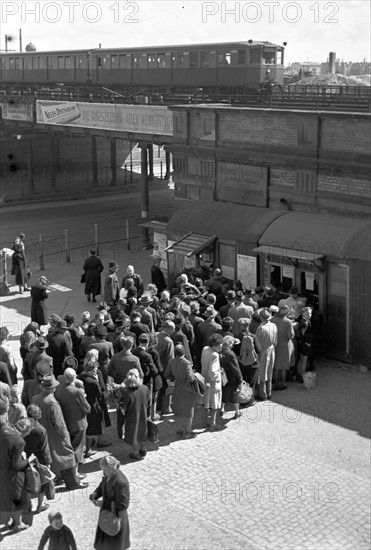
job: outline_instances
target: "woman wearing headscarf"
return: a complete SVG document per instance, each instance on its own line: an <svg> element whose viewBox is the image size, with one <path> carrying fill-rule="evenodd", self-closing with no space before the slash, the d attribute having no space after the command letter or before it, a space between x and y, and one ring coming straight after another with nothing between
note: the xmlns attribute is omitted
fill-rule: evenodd
<svg viewBox="0 0 371 550"><path fill-rule="evenodd" d="M228 382L222 387L222 406L221 413L223 416L224 409L223 404L230 403L234 403L235 413L234 419L240 418L241 414L239 410L239 403L235 403L234 395L236 391L241 389L243 380L237 357L235 353L232 350L235 340L233 336L225 336L222 345L222 351L220 357L220 364L225 373Z"/></svg>
<svg viewBox="0 0 371 550"><path fill-rule="evenodd" d="M24 379L32 379L31 375L26 367L26 359L28 355L34 351L34 344L36 340L40 333L38 324L34 322L30 322L25 328L23 332L20 337L20 355L23 361L23 365L21 373Z"/></svg>
<svg viewBox="0 0 371 550"><path fill-rule="evenodd" d="M93 247L90 250L90 255L85 261L83 267L84 272L85 276L85 294L87 297L88 302L96 302L96 296L101 294L101 274L104 268L102 263L100 259L96 256L96 251Z"/></svg>
<svg viewBox="0 0 371 550"><path fill-rule="evenodd" d="M87 352L84 361L84 370L77 378L83 382L87 400L92 410L87 414L87 419L88 425L86 433L86 442L85 459L95 453L92 449L95 443L97 445L99 437L102 433L103 429L103 419L107 427L111 425L104 396L106 388L104 382L102 373L99 369L98 354L98 350L92 349Z"/></svg>
<svg viewBox="0 0 371 550"><path fill-rule="evenodd" d="M147 420L150 413L149 409L150 403L150 396L148 387L143 385L143 381L139 374L138 370L136 368L129 370L124 381L125 388L122 393L119 403L120 409L124 417L124 422L125 430L124 441L133 447L134 452L130 454L130 457L136 460L141 460L147 455L146 446L146 442L148 438L147 424Z"/></svg>
<svg viewBox="0 0 371 550"><path fill-rule="evenodd" d="M217 423L217 414L220 413L222 402L222 374L219 355L222 349L223 337L217 333L210 336L208 343L208 345L203 348L201 356L201 375L204 377L206 385L206 392L204 398L204 414L206 423L207 425L207 412L210 408L211 413L210 420L210 431L216 431L222 429L221 425Z"/></svg>
<svg viewBox="0 0 371 550"><path fill-rule="evenodd" d="M174 350L175 357L169 361L168 365L165 372L165 378L175 382L172 406L172 410L174 414L177 431L177 436L188 439L193 438L197 435L192 431L192 425L197 398L197 394L186 390L185 387L186 382L193 382L195 378L192 367L192 363L186 358L184 346L180 344L176 344Z"/></svg>
<svg viewBox="0 0 371 550"><path fill-rule="evenodd" d="M255 335L251 333L249 329L252 322L250 318L244 317L237 320L241 326L242 334L239 358L240 367L243 378L249 384L252 382L253 378L256 373L258 356L256 351L254 342L255 340Z"/></svg>
<svg viewBox="0 0 371 550"><path fill-rule="evenodd" d="M17 237L14 242L12 249L13 250L12 261L12 274L15 275L15 282L19 287L19 291L21 294L25 290L30 290L27 286L27 269L28 267L21 239Z"/></svg>
<svg viewBox="0 0 371 550"><path fill-rule="evenodd" d="M111 536L104 533L98 525L95 538L94 545L94 550L127 550L130 546L130 530L127 510L130 502L130 495L129 482L125 475L119 470L120 463L114 456L108 455L101 459L99 463L103 473L103 478L97 489L88 497L95 505L99 506L98 499L103 498L101 509L111 511L113 502L115 514L121 519L121 528L119 532L116 536Z"/></svg>

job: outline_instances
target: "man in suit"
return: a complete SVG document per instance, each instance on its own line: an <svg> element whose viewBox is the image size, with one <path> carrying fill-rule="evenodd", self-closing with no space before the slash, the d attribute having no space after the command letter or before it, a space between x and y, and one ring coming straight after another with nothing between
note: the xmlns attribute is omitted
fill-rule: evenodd
<svg viewBox="0 0 371 550"><path fill-rule="evenodd" d="M50 365L51 369L53 366L53 358L45 351L48 349L49 345L48 341L46 340L44 336L39 336L36 340L34 344L34 351L26 356L25 365L25 376L27 372L27 377L29 374L29 379L32 380L35 378L36 372L35 373L36 366L40 361L44 362Z"/></svg>
<svg viewBox="0 0 371 550"><path fill-rule="evenodd" d="M133 279L134 283L135 288L136 286L137 292L137 297L140 298L144 291L144 286L142 278L140 275L135 273L134 268L131 264L127 268L127 273L123 278L121 288L125 288L125 282L127 278Z"/></svg>
<svg viewBox="0 0 371 550"><path fill-rule="evenodd" d="M67 330L67 324L65 320L56 321L55 330L47 335L47 339L49 344L48 353L53 359L53 364L54 374L57 378L57 376L63 374L63 364L66 357L70 356L74 356L72 348L70 341L66 338L65 333Z"/></svg>
<svg viewBox="0 0 371 550"><path fill-rule="evenodd" d="M21 400L24 406L26 407L31 404L33 396L38 395L42 391L40 385L41 381L43 380L44 376L49 376L53 373L53 369L51 365L47 362L43 361L39 361L36 365L34 379L25 381L23 387L21 396Z"/></svg>
<svg viewBox="0 0 371 550"><path fill-rule="evenodd" d="M130 316L131 323L129 328L130 332L134 333L136 336L136 340L135 344L138 345L138 339L140 335L144 333L149 334L150 330L148 325L141 322L142 317L141 313L137 310L133 310Z"/></svg>
<svg viewBox="0 0 371 550"><path fill-rule="evenodd" d="M159 393L158 402L158 408L161 412L161 414L167 414L171 413L170 404L170 396L166 395L166 390L168 386L164 378L164 374L170 360L174 358L174 344L171 337L175 331L175 325L172 321L166 320L163 324L161 332L158 335L158 341L156 347L160 357L160 361L163 371L162 375L163 379L163 385Z"/></svg>
<svg viewBox="0 0 371 550"><path fill-rule="evenodd" d="M91 407L87 401L83 390L75 386L76 372L71 368L66 368L64 372L64 379L56 389L55 396L61 407L69 435L70 433L71 444L75 454L76 462L78 464L83 462L83 458L86 435L87 423L86 415L90 412Z"/></svg>
<svg viewBox="0 0 371 550"><path fill-rule="evenodd" d="M158 370L155 365L152 357L147 351L149 346L150 338L148 334L143 333L139 337L138 347L134 349L132 353L139 358L142 370L144 374L143 380L143 384L147 386L151 393L153 384L153 380L158 373Z"/></svg>

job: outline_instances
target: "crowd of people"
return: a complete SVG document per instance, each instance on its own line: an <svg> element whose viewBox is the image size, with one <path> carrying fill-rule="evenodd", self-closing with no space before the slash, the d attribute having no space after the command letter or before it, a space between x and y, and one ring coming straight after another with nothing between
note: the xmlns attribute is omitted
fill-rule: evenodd
<svg viewBox="0 0 371 550"><path fill-rule="evenodd" d="M320 325L307 296L299 295L297 287L292 287L288 295L281 295L273 288L244 289L239 281L230 282L224 278L220 268L202 279L198 273L179 275L173 288L168 289L157 257L151 272L151 283L145 286L142 277L129 265L120 283L117 262L110 262L108 275L101 286L102 263L92 248L83 268L83 283L88 302L94 302L102 295L94 316L85 311L78 315L71 312L62 318L54 313L48 315L45 303L47 280L43 277L32 287L31 321L20 336L21 373L25 383L20 395L17 388L18 368L7 340L9 333L6 327L1 327L0 362L1 397L0 428L6 442L0 453L1 483L10 487L1 496L1 511L8 514L11 528L20 529L30 523L31 501L24 484L24 472L33 456L54 474L56 486L64 483L68 491L88 486L78 467L99 449L112 443L105 437L111 422L109 409L116 408L117 435L130 446L130 459L139 461L146 457L151 425L173 413L178 438L191 439L198 435L192 428L196 407L201 405L203 427L212 431L221 431L227 404L232 407L236 420L241 415L238 394L246 383L257 389L249 404L271 399L273 391L286 390L289 379L301 383L306 370L312 369ZM94 504L101 496L108 511L113 500L124 527L113 548L129 548L129 529L126 511L129 504L127 481L118 469L120 464L113 456L100 463L104 474L102 483L90 497ZM54 524L63 525L61 518L53 516L40 544L40 549L57 530ZM37 513L47 509L46 488L43 484L37 496ZM98 526L94 548L105 548L105 534ZM69 530L62 531L71 539Z"/></svg>

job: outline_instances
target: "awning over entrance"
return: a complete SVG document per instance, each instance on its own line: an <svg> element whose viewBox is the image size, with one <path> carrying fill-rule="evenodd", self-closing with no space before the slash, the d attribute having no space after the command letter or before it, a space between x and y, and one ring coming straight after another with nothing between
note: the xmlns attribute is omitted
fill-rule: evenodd
<svg viewBox="0 0 371 550"><path fill-rule="evenodd" d="M166 248L165 251L170 252L174 252L185 256L190 257L200 252L215 241L216 237L215 235L211 237L208 235L203 235L191 232Z"/></svg>
<svg viewBox="0 0 371 550"><path fill-rule="evenodd" d="M268 247L270 254L274 254L273 250L282 251L279 255L303 260L309 252L313 259L305 258L310 261L324 257L331 257L339 259L357 259L370 261L371 252L370 245L371 225L368 220L334 216L296 212L288 212L274 220L264 231L259 240L259 251L263 252L262 248Z"/></svg>
<svg viewBox="0 0 371 550"><path fill-rule="evenodd" d="M324 255L307 252L285 248L286 249L282 248L273 246L269 246L263 245L253 250L266 255L281 256L297 260L303 260L313 262L311 261L317 260L323 258Z"/></svg>
<svg viewBox="0 0 371 550"><path fill-rule="evenodd" d="M224 239L238 241L242 241L257 244L259 238L270 223L277 218L286 212L282 210L277 210L248 206L243 206L235 204L216 201L212 202L208 201L193 201L177 210L168 223L168 235L178 232L194 232L203 235L215 236L219 239Z"/></svg>

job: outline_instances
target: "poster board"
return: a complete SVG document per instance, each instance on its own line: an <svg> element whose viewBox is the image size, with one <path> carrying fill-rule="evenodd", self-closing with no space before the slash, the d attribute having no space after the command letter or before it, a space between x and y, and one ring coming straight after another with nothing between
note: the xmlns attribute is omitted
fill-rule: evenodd
<svg viewBox="0 0 371 550"><path fill-rule="evenodd" d="M257 285L256 270L257 259L256 257L237 254L237 277L242 283L245 288L250 288L254 289Z"/></svg>

